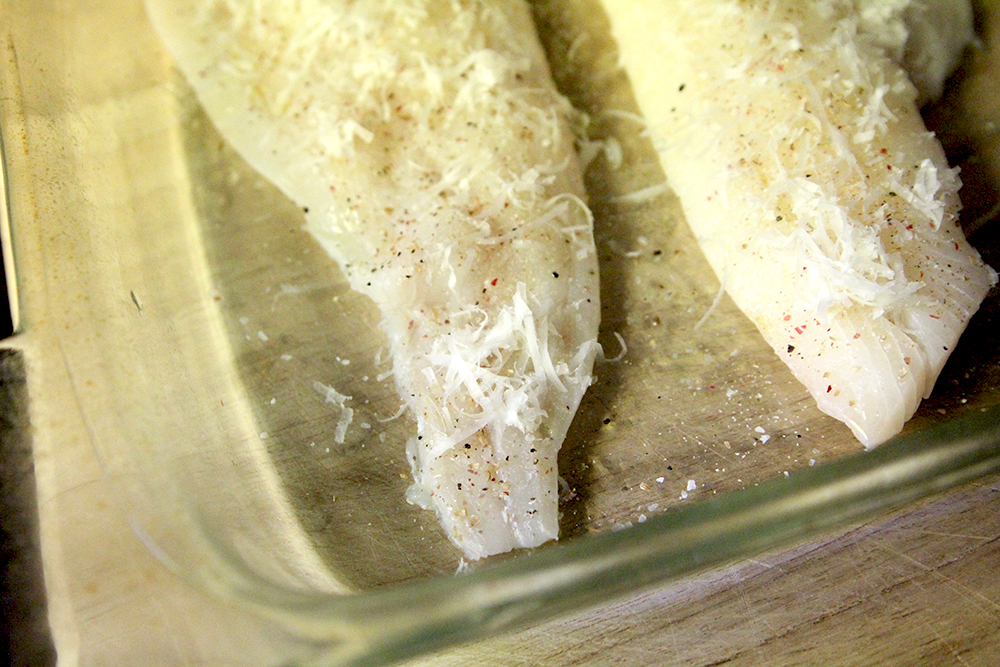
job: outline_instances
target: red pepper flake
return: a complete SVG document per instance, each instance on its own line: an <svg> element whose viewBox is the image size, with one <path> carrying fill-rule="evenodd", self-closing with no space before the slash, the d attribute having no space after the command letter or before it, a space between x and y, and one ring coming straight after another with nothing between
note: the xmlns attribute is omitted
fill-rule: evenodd
<svg viewBox="0 0 1000 667"><path fill-rule="evenodd" d="M791 315L785 315L783 319L786 322L791 320Z"/></svg>
<svg viewBox="0 0 1000 667"><path fill-rule="evenodd" d="M494 278L491 282L491 286L496 286L497 282L498 282L498 278Z"/></svg>
<svg viewBox="0 0 1000 667"><path fill-rule="evenodd" d="M832 385L828 385L827 392L828 393L830 393L832 390Z"/></svg>

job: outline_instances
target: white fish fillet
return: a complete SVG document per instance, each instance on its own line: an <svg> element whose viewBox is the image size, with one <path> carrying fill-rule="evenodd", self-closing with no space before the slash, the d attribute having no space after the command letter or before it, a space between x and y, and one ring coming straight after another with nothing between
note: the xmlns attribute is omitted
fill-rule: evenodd
<svg viewBox="0 0 1000 667"><path fill-rule="evenodd" d="M946 80L958 65L964 49L975 40L973 8L968 0L855 0L857 5L858 31L881 47L892 60L901 65L918 91L918 104L938 99L942 93Z"/></svg>
<svg viewBox="0 0 1000 667"><path fill-rule="evenodd" d="M687 219L723 286L816 400L821 410L846 423L865 446L875 446L896 434L928 394L964 327L998 277L967 243L958 224L958 173L949 167L941 147L924 126L915 103L917 92L902 69L889 58L878 16L863 25L858 5L848 0L659 0L603 0L640 107L648 120L670 185L679 196Z"/></svg>
<svg viewBox="0 0 1000 667"><path fill-rule="evenodd" d="M417 426L418 437L407 446L415 479L409 498L437 511L448 536L472 559L541 543L558 536L557 452L591 377L599 317L597 261L566 102L556 93L526 5L519 1L456 2L425 0L147 0L152 21L220 132L251 164L307 210L308 228L342 268L354 289L371 297L381 310L397 388Z"/></svg>

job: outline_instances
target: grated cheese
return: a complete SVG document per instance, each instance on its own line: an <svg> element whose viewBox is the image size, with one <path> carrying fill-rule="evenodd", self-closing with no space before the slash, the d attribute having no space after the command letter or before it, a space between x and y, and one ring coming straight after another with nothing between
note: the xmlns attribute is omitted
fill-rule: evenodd
<svg viewBox="0 0 1000 667"><path fill-rule="evenodd" d="M352 422L354 415L354 409L347 406L347 401L351 400L352 396L347 396L337 392L334 388L315 381L312 386L316 392L324 396L326 403L334 404L340 409L340 415L335 428L334 437L334 441L338 444L344 444L346 436L347 430Z"/></svg>
<svg viewBox="0 0 1000 667"><path fill-rule="evenodd" d="M501 0L468 3L427 0L272 0L146 0L153 22L215 124L230 143L253 165L306 210L307 228L341 267L352 288L371 297L380 308L393 368L379 379L393 378L405 411L416 421L417 435L406 447L415 480L408 498L437 512L447 535L470 560L555 538L558 532L556 455L591 375L599 315L596 251L575 146L583 120L556 92L526 3ZM323 386L324 395L341 410L333 438L341 442L352 417L346 398Z"/></svg>
<svg viewBox="0 0 1000 667"><path fill-rule="evenodd" d="M810 392L821 409L846 423L863 443L872 447L895 434L929 392L958 337L997 277L966 242L958 225L958 177L918 114L919 93L899 65L924 39L961 51L962 39L936 40L935 35L963 35L969 9L945 10L945 0L817 0L806 4L789 0L665 0L655 12L637 0L603 0L640 106L646 113L669 183L681 200L685 215L723 287ZM938 10L955 21L935 27L922 19L910 34L911 19ZM648 67L649 61L670 62L670 67ZM913 73L927 73L921 60Z"/></svg>

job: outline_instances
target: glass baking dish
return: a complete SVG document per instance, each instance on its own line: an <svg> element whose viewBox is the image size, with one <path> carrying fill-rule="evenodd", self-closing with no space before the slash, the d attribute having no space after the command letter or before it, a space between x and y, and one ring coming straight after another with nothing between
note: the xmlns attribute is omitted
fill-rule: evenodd
<svg viewBox="0 0 1000 667"><path fill-rule="evenodd" d="M8 344L26 352L45 543L60 542L63 555L88 526L57 517L90 511L71 504L75 456L93 456L115 505L146 548L187 586L254 619L250 624L218 622L231 643L249 642L231 664L382 664L495 634L828 531L1000 469L1000 347L994 319L1000 300L992 291L929 398L898 440L866 455L846 427L823 415L718 286L669 194L637 201L626 195L663 182L650 146L628 113L602 114L601 110L635 108L595 11L582 1L566 16L589 27L590 39L578 44L579 76L559 82L567 95L595 118L594 130L619 141L623 165L598 157L587 172L601 262L602 344L607 352L560 455L563 492L560 543L475 564L464 563L428 514L404 502L410 474L402 447L414 427L398 411L374 307L350 289L334 264L303 229L302 212L240 160L215 132L151 31L140 0L0 0L4 25L0 102L6 193L3 212L13 240L21 331ZM987 261L1000 266L996 229L1000 164L991 5L981 9L984 45L970 55L944 101L926 112L964 176L965 230ZM340 412L313 388L319 382L350 396L355 414L342 445L333 440ZM93 618L70 605L59 606L84 636ZM264 627L276 637L265 649L238 633ZM69 599L84 585L69 578L48 590ZM546 48L560 48L563 32L542 24Z"/></svg>

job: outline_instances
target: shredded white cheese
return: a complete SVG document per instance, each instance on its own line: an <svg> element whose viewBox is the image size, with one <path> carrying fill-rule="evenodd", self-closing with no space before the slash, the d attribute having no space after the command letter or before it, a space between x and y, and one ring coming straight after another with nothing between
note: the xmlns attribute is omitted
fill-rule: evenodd
<svg viewBox="0 0 1000 667"><path fill-rule="evenodd" d="M344 444L348 427L353 422L354 412L353 408L348 407L347 402L353 397L344 395L338 392L332 387L328 386L316 381L313 385L314 390L318 393L324 396L326 402L334 405L339 408L340 414L334 433L334 441L338 444Z"/></svg>
<svg viewBox="0 0 1000 667"><path fill-rule="evenodd" d="M748 316L826 412L845 422L863 443L872 447L897 433L930 389L960 334L997 277L963 238L958 223L958 178L939 145L923 125L917 107L918 93L898 64L915 44L907 30L914 6L943 5L943 1L892 0L881 5L867 0L663 0L655 9L638 0L603 0L639 103L646 115L670 185L680 198L687 219L724 289ZM959 11L952 15L962 25L969 14ZM670 67L649 67L650 62L670 63ZM935 33L924 23L922 36ZM942 35L953 28L942 23Z"/></svg>
<svg viewBox="0 0 1000 667"><path fill-rule="evenodd" d="M599 315L596 251L575 145L582 120L556 92L527 5L519 0L485 0L475 3L428 0L146 0L152 19L216 126L243 156L307 211L307 227L344 272L354 289L371 297L380 309L393 367L379 379L392 378L419 434L407 448L414 475L413 499L437 512L447 534L470 560L554 538L558 532L556 455L591 375ZM324 396L341 410L333 440L342 442L353 415L344 397L323 386ZM609 142L606 154L615 161L615 147Z"/></svg>

